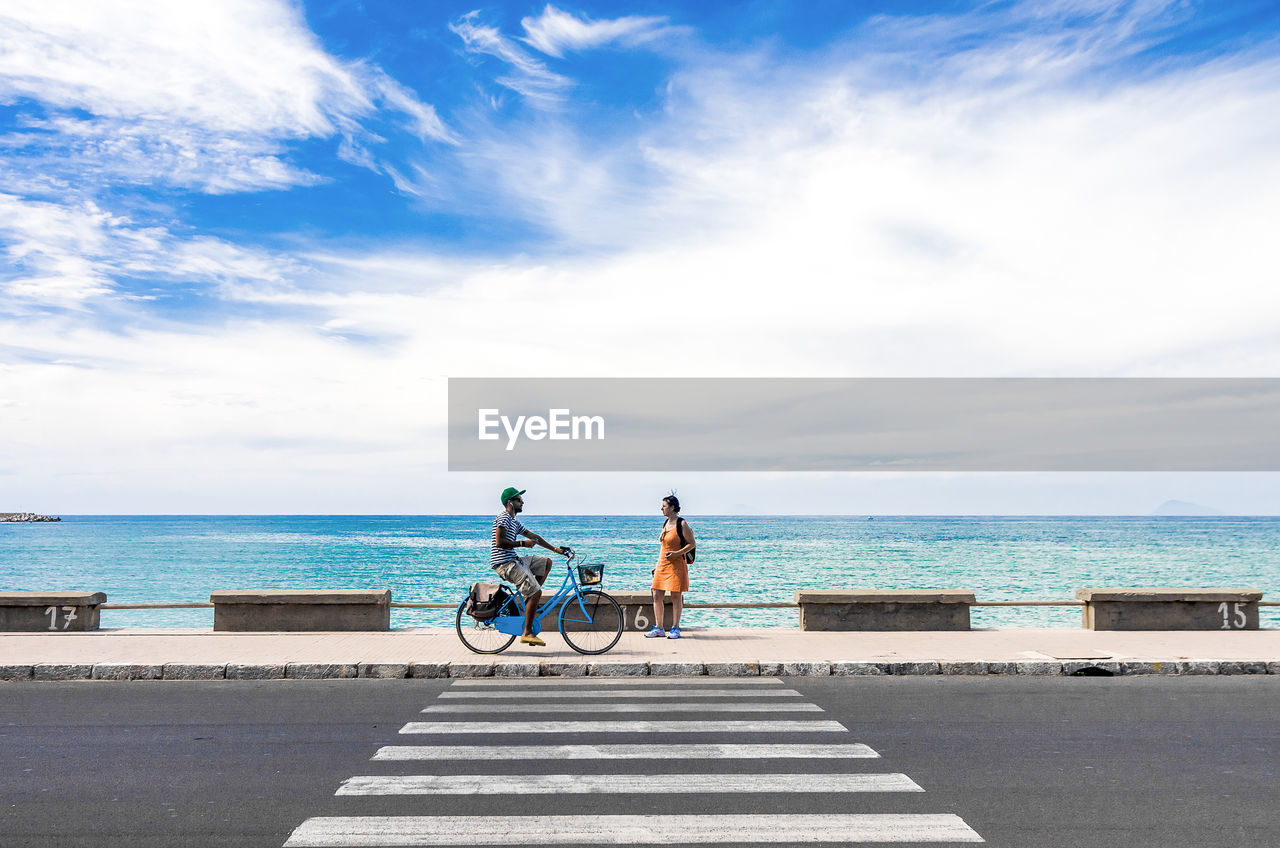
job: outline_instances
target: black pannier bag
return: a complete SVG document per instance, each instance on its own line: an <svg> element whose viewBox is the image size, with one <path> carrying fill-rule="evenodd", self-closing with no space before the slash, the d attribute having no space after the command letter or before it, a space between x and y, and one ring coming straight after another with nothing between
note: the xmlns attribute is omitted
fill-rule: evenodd
<svg viewBox="0 0 1280 848"><path fill-rule="evenodd" d="M466 613L478 621L487 621L497 616L511 600L511 596L500 584L482 583L475 583L471 588L465 608Z"/></svg>

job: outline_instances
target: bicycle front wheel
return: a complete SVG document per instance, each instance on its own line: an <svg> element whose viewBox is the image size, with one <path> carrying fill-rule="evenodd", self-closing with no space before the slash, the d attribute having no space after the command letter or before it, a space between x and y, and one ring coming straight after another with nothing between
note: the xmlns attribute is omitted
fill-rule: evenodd
<svg viewBox="0 0 1280 848"><path fill-rule="evenodd" d="M486 622L477 621L465 612L464 604L458 607L455 624L457 635L464 645L473 652L484 654L492 654L502 652L515 641L515 635L503 633L494 627L492 621Z"/></svg>
<svg viewBox="0 0 1280 848"><path fill-rule="evenodd" d="M570 597L563 602L558 616L558 629L567 644L574 650L583 654L601 654L611 649L620 639L624 623L621 609L615 599L599 590L586 590L581 593L581 599Z"/></svg>

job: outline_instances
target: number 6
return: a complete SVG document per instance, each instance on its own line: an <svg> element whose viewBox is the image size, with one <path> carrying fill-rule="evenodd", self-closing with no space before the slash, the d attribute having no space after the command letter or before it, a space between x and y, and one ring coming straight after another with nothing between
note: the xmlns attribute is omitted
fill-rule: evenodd
<svg viewBox="0 0 1280 848"><path fill-rule="evenodd" d="M635 624L637 629L647 631L649 628L649 621L645 615L645 606L641 606L636 609Z"/></svg>

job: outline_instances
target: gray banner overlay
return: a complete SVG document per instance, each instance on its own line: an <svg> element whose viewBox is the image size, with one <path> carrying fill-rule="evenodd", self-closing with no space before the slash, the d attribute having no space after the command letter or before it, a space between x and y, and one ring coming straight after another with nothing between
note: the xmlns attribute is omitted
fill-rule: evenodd
<svg viewBox="0 0 1280 848"><path fill-rule="evenodd" d="M890 378L476 379L450 378L448 388L449 416L448 461L450 471L1280 471L1280 379Z"/></svg>

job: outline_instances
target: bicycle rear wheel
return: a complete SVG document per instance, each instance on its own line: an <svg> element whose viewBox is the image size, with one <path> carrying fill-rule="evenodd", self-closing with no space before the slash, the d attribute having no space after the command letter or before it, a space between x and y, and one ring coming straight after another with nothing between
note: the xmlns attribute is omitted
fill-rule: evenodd
<svg viewBox="0 0 1280 848"><path fill-rule="evenodd" d="M558 629L567 644L574 650L583 654L601 654L611 649L620 639L624 623L621 609L615 599L599 590L587 590L582 592L581 602L575 597L568 597L561 606L558 618Z"/></svg>
<svg viewBox="0 0 1280 848"><path fill-rule="evenodd" d="M455 624L457 635L464 645L473 652L484 654L500 653L515 641L515 635L503 633L494 627L492 621L487 622L477 621L465 612L465 604L458 606ZM505 609L503 614L509 614Z"/></svg>

